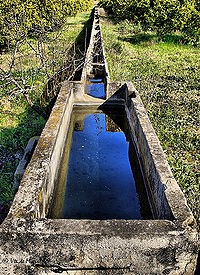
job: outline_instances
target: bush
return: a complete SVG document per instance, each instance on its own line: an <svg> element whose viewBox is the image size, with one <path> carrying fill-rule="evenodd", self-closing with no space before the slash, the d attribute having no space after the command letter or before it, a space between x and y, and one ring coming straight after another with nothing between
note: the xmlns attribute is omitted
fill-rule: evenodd
<svg viewBox="0 0 200 275"><path fill-rule="evenodd" d="M135 0L129 0L125 1L121 0L101 0L100 2L100 6L104 7L108 12L113 14L118 19L127 19L131 20L136 23L138 20L143 23L147 23L148 21L148 17L150 5L150 0L143 0L139 1Z"/></svg>
<svg viewBox="0 0 200 275"><path fill-rule="evenodd" d="M159 34L168 34L179 29L180 29L180 9L181 5L179 1L180 0L154 0L154 5L150 12L151 14L151 24L154 28Z"/></svg>
<svg viewBox="0 0 200 275"><path fill-rule="evenodd" d="M129 0L125 1L121 0L101 0L100 5L106 9L110 13L114 15L116 19L128 19L135 23L139 21L144 25L149 26L156 31L159 35L164 34L170 34L177 31L181 31L183 37L185 41L197 45L199 41L200 31L200 0L139 0Z"/></svg>
<svg viewBox="0 0 200 275"><path fill-rule="evenodd" d="M184 6L182 7L181 12L181 30L185 41L186 41L195 45L197 45L199 41L200 35L200 7L195 4L197 3L193 2L194 3L189 2ZM199 11L198 9L199 7Z"/></svg>

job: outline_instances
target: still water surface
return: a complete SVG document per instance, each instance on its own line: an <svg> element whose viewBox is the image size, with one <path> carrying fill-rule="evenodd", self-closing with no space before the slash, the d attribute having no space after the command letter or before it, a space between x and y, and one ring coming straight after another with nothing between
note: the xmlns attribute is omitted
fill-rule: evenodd
<svg viewBox="0 0 200 275"><path fill-rule="evenodd" d="M137 162L133 144L129 141L129 137L126 127L126 118L119 109L118 114L107 115L103 112L85 113L85 111L77 111L73 112L71 124L71 136L69 135L59 177L58 187L51 216L54 218L77 219L144 219L151 218L151 212L149 207L141 173ZM127 132L125 135L121 128ZM71 143L71 150L68 149Z"/></svg>

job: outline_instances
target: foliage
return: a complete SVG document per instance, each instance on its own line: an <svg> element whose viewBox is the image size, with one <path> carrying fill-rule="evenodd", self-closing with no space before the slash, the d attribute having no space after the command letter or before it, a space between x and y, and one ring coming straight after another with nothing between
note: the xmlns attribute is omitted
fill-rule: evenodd
<svg viewBox="0 0 200 275"><path fill-rule="evenodd" d="M147 18L150 6L150 0L143 0L139 1L135 0L129 0L125 1L121 0L100 0L100 5L102 6L111 13L115 15L118 19L128 19L133 21L136 22L139 20L143 22L147 22Z"/></svg>
<svg viewBox="0 0 200 275"><path fill-rule="evenodd" d="M186 2L185 6L182 6L180 13L181 15L181 30L183 34L185 41L191 42L192 44L197 45L199 41L200 33L200 1L198 7L197 2L193 2L189 1L191 2Z"/></svg>
<svg viewBox="0 0 200 275"><path fill-rule="evenodd" d="M36 135L40 135L41 131L45 124L45 120L40 117L32 110L27 108L27 104L22 104L19 99L6 111L5 107L1 106L0 113L1 124L0 127L0 168L1 172L0 181L0 205L8 205L13 196L12 192L13 178L13 168L16 167L22 155L28 141L31 137ZM9 128L2 125L11 120ZM21 109L16 105L20 103L21 105Z"/></svg>
<svg viewBox="0 0 200 275"><path fill-rule="evenodd" d="M180 28L180 8L181 4L180 4L179 0L155 0L154 3L154 7L150 9L151 15L151 22L155 30L159 33L163 33L165 34L170 33L173 31L175 31Z"/></svg>
<svg viewBox="0 0 200 275"><path fill-rule="evenodd" d="M9 39L7 39L7 48L6 54L1 55L0 60L0 84L3 94L0 93L0 97L6 94L7 100L11 100L21 94L25 97L29 105L40 115L47 119L55 97L59 91L61 82L64 80L72 80L76 72L80 70L84 62L84 55L86 50L82 46L77 48L75 44L66 43L67 37L67 26L69 25L63 24L55 29L55 23L59 24L62 23L59 19L52 23L50 21L51 28L48 28L45 22L40 21L40 25L39 27L31 25L32 30L31 37L26 28L24 32L21 28L22 26L20 21L19 23L14 18L12 22L6 22L9 32ZM85 3L84 5L78 9L86 8ZM37 101L40 96L40 102ZM80 2L87 3L81 0ZM74 2L70 2L74 5Z"/></svg>
<svg viewBox="0 0 200 275"><path fill-rule="evenodd" d="M132 21L135 23L139 21L146 27L150 27L154 30L156 30L158 34L170 34L177 31L181 31L185 42L190 43L197 45L199 41L200 33L200 5L199 0L193 0L191 1L187 0L183 1L177 0L139 0L141 1L133 0L124 1L120 0L115 1L113 0L101 0L100 5L106 9L110 13L118 20L127 19Z"/></svg>
<svg viewBox="0 0 200 275"><path fill-rule="evenodd" d="M32 34L36 34L42 29L54 29L54 28L62 25L66 21L66 17L77 14L79 12L87 9L92 4L92 0L58 0L60 1L54 0L8 0L4 1L0 1L0 43L3 44L8 40L12 40L16 41L16 39L20 40L23 35Z"/></svg>

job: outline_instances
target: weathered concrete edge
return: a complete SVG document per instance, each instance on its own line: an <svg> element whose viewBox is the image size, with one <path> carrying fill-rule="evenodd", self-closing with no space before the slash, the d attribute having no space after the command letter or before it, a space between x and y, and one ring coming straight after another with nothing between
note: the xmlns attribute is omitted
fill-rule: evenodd
<svg viewBox="0 0 200 275"><path fill-rule="evenodd" d="M96 24L94 20L95 9L94 7L93 14L93 18L92 29L90 39L89 45L87 49L85 60L83 68L81 77L81 81L82 83L86 83L87 74L88 66L92 65L91 64L92 54L93 42L95 30L95 24Z"/></svg>
<svg viewBox="0 0 200 275"><path fill-rule="evenodd" d="M73 90L70 82L64 82L63 85L51 114L43 130L33 155L31 160L21 181L18 192L17 192L10 210L8 214L8 218L23 217L37 217L39 214L42 218L45 216L54 186L54 181L64 145L63 140L70 118L72 109L73 95ZM31 181L34 184L30 184ZM65 120L63 124L63 120Z"/></svg>
<svg viewBox="0 0 200 275"><path fill-rule="evenodd" d="M193 241L192 241L170 221L131 221L121 220L93 221L83 220L79 221L75 220L58 220L36 219L28 220L22 219L8 220L4 228L0 228L1 235L0 257L3 261L2 267L5 261L7 267L12 268L13 273L9 272L4 274L40 274L37 268L45 267L51 270L56 268L60 270L83 270L88 269L95 270L99 268L112 269L125 269L132 274L167 274L174 275L193 274L196 260L196 247ZM33 270L35 273L28 273L27 270Z"/></svg>
<svg viewBox="0 0 200 275"><path fill-rule="evenodd" d="M88 71L92 65L92 55L93 51L92 50L94 46L95 39L94 38L96 33L99 32L100 32L101 42L102 40L101 46L103 51L104 61L105 70L107 81L109 81L110 77L110 76L106 59L104 46L103 45L103 39L101 30L99 14L98 8L97 5L94 9L93 14L93 22L91 34L89 45L87 50L86 55L84 66L82 72L81 81L82 83L86 83L87 79L87 75ZM97 31L96 28L98 25L99 29ZM95 19L95 16L98 16L98 19Z"/></svg>
<svg viewBox="0 0 200 275"><path fill-rule="evenodd" d="M102 42L102 49L104 58L105 70L107 82L111 81L110 80L110 74L108 68L108 66L106 58L105 50L104 46L102 33L101 28L101 24L99 23L101 38ZM97 7L96 12L99 18L99 21L100 22L99 10Z"/></svg>
<svg viewBox="0 0 200 275"><path fill-rule="evenodd" d="M135 88L132 82L118 81L113 82L108 82L108 95L107 93L108 100L105 102L114 102L119 99L123 99L124 102L132 136L144 174L146 182L149 187L150 195L154 201L157 212L154 214L160 219L167 219L172 220L178 224L181 227L187 228L193 231L196 236L197 228L196 223L192 213L188 206L184 195L174 178L158 138L145 110L143 103L138 92Z"/></svg>
<svg viewBox="0 0 200 275"><path fill-rule="evenodd" d="M129 120L134 136L135 142L144 173L153 183L151 186L152 192L163 192L166 197L168 205L167 204L163 205L165 199L158 201L156 206L159 210L158 214L158 218L165 218L168 214L170 219L170 214L162 213L161 209L165 209L169 208L172 212L174 218L174 222L177 222L178 225L189 230L193 230L196 236L197 226L193 215L187 204L186 199L183 193L174 178L167 160L154 129L150 121L146 112L142 101L139 94L133 85L128 84L129 86L129 91L128 93L134 95L131 97L128 109L129 111Z"/></svg>
<svg viewBox="0 0 200 275"><path fill-rule="evenodd" d="M80 83L65 82L54 107L50 117L43 131L31 161L22 180L20 187L9 212L8 218L23 217L46 217L54 188L54 183L63 148L64 141L69 124L72 109L75 102L73 93L79 94L75 87L78 85L78 89L82 90ZM192 231L196 237L196 226L194 218L187 204L184 196L173 176L159 141L145 111L144 107L138 92L135 89L132 83L122 82L111 82L108 87L114 86L111 93L115 95L120 86L127 87L119 94L129 106L128 111L129 121L139 156L144 172L147 176L147 182L150 182L150 189L152 189L154 201L159 195L162 199L155 202L158 210L158 218L163 219L169 218L174 220L179 226ZM94 105L94 102L84 102L83 105ZM127 97L134 92L134 97L129 98ZM173 217L169 216L172 211ZM31 181L35 184L30 185Z"/></svg>

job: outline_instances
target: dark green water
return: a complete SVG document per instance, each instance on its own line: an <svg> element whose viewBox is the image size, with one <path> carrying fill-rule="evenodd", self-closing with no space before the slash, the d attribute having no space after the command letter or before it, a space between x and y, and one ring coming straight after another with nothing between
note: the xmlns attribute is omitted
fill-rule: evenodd
<svg viewBox="0 0 200 275"><path fill-rule="evenodd" d="M75 110L72 116L71 125L69 134L59 176L58 185L53 207L51 213L51 218L80 219L151 219L152 217L145 190L143 180L132 142L129 142L129 137L126 118L123 114L122 108L114 113L106 114L100 111L91 113L87 113L83 110Z"/></svg>

